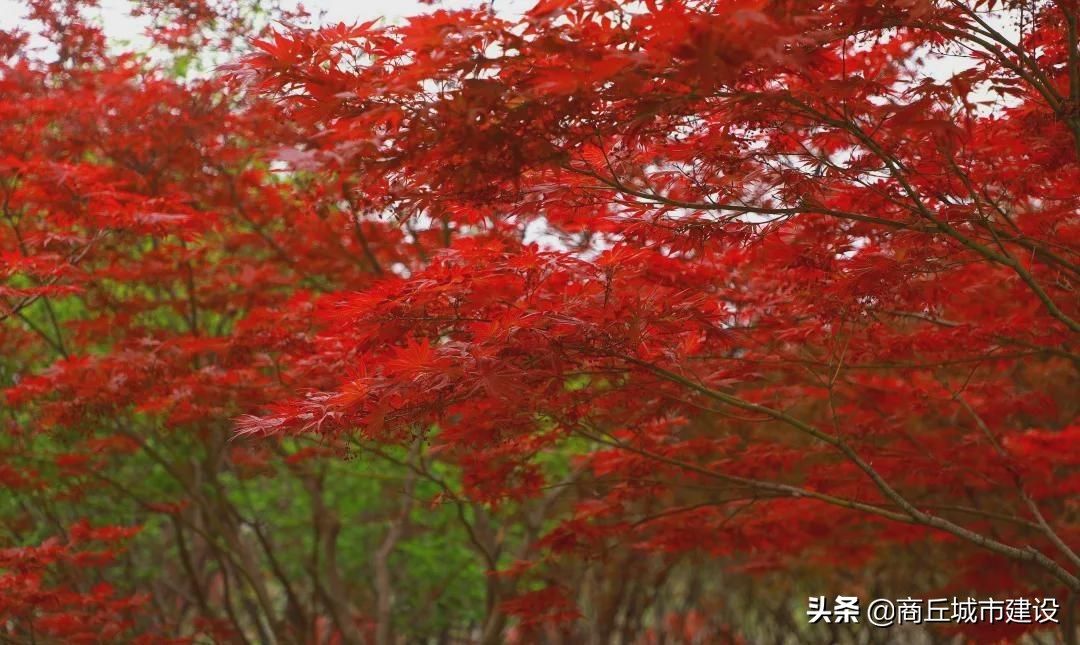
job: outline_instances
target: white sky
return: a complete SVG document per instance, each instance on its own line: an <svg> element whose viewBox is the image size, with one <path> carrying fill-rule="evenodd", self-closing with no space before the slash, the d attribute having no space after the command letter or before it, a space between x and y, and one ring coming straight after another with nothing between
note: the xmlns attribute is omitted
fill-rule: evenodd
<svg viewBox="0 0 1080 645"><path fill-rule="evenodd" d="M378 17L396 19L432 10L432 5L425 5L416 0L308 0L302 3L314 14L325 9L328 21L335 22L341 21L368 20ZM493 4L498 11L509 13L523 12L535 4L535 0L494 0ZM473 0L445 0L434 7L457 8L487 4Z"/></svg>
<svg viewBox="0 0 1080 645"><path fill-rule="evenodd" d="M381 18L396 22L407 16L430 11L434 8L460 8L481 4L480 0L444 0L433 6L424 4L417 0L300 0L315 18L323 14L327 23L345 22L349 23ZM114 41L139 42L146 23L130 17L129 8L134 3L129 0L101 0L98 18L104 24L107 36ZM23 23L22 17L27 11L19 0L0 0L0 27L6 28ZM493 4L497 10L510 14L523 12L532 6L536 0L494 0ZM283 4L295 6L295 0L284 0Z"/></svg>

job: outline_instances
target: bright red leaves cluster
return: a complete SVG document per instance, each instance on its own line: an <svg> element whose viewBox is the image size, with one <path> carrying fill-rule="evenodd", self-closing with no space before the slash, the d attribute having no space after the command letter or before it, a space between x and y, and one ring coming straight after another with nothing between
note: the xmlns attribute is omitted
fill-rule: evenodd
<svg viewBox="0 0 1080 645"><path fill-rule="evenodd" d="M163 427L215 435L232 431L269 438L305 433L407 445L419 438L439 460L460 469L463 495L490 508L537 499L566 477L588 489L559 510L512 579L571 558L604 559L616 548L729 559L745 571L871 567L915 548L937 567L940 592L1073 597L1080 592L1080 472L1076 340L1080 325L1080 62L1077 3L758 1L541 2L519 19L480 9L432 12L395 27L370 24L276 31L254 41L254 53L215 76L181 85L122 60L111 70L5 65L0 164L7 227L3 233L4 316L23 319L0 339L35 367L6 391L7 402L45 428L115 418L107 432L130 442L101 450L146 449L147 439L123 425L124 414L159 415ZM525 626L574 621L579 614L563 588L551 586L495 596ZM59 322L48 302L75 295L79 313ZM5 487L26 488L31 474L0 470ZM59 468L88 468L70 457ZM163 311L184 324L163 325Z"/></svg>
<svg viewBox="0 0 1080 645"><path fill-rule="evenodd" d="M611 541L631 540L648 549L749 552L774 567L807 556L866 561L917 539L940 540L952 555L951 585L1078 589L1076 364L1080 113L1075 3L1039 3L1017 37L1007 33L1020 5L706 2L542 2L520 20L481 10L433 13L396 28L342 26L275 36L248 60L259 87L285 98L295 119L323 127L310 151L355 174L357 197L370 215L431 221L460 235L421 271L383 279L368 290L324 299L323 361L347 360L351 375L339 384L241 422L242 433L356 432L390 441L421 431L459 461L483 498L536 496L548 481L537 471L536 457L582 437L594 445L582 456L602 487L547 539L552 549L602 552ZM655 522L627 523L656 504L683 515ZM990 561L1013 561L1018 568L987 568ZM687 494L688 485L708 487L709 494Z"/></svg>

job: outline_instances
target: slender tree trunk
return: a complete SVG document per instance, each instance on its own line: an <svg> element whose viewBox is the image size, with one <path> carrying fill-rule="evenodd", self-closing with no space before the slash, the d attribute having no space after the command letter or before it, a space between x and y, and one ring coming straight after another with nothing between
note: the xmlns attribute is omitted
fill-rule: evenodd
<svg viewBox="0 0 1080 645"><path fill-rule="evenodd" d="M394 596L393 577L390 565L390 559L396 547L406 532L413 506L417 476L415 471L410 470L405 482L401 497L400 510L396 518L392 520L383 541L376 551L373 562L374 572L374 583L376 594L376 645L390 645L393 641L393 612ZM412 452L416 455L416 447Z"/></svg>

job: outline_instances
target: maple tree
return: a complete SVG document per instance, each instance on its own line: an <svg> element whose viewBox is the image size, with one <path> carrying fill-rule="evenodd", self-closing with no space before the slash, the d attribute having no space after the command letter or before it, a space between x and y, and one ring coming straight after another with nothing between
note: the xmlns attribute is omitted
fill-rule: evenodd
<svg viewBox="0 0 1080 645"><path fill-rule="evenodd" d="M1075 643L1080 575L1077 266L1080 236L1080 8L1071 0L1012 2L929 0L807 2L544 0L520 17L482 8L438 10L395 24L301 26L305 16L276 10L281 24L268 30L258 12L233 3L141 2L163 62L112 50L85 15L93 2L28 3L57 51L42 57L19 30L0 34L1 347L6 412L0 483L7 493L0 605L5 639L210 639L223 642L394 642L398 636L468 642L860 641L859 624L816 632L796 616L808 595L1057 597L1061 623L926 625L922 634L1010 640L1048 628ZM231 60L190 78L186 67L211 45Z"/></svg>

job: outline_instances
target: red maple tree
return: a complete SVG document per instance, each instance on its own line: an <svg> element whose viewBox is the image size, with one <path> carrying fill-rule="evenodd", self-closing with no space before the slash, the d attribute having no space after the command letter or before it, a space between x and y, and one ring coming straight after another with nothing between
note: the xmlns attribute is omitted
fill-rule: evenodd
<svg viewBox="0 0 1080 645"><path fill-rule="evenodd" d="M366 213L435 222L456 238L422 270L385 279L359 293L325 298L325 362L349 357L360 373L240 426L245 433L356 432L390 442L417 431L460 460L473 494L487 501L539 495L546 481L536 460L578 438L597 490L542 541L554 553L581 550L601 555L611 541L634 541L639 548L752 554L749 566L777 567L797 556L867 561L916 540L933 540L951 557L950 583L978 582L1000 591L1025 585L1075 594L1078 588L1076 369L1080 78L1076 3L662 2L541 2L519 20L481 9L428 14L397 28L341 27L276 35L248 59L260 87L291 102L293 118L323 128L310 146L353 174ZM1018 11L1030 11L1013 37L1000 24ZM934 59L964 55L958 70Z"/></svg>
<svg viewBox="0 0 1080 645"><path fill-rule="evenodd" d="M923 591L1062 599L1063 637L1076 639L1075 608L1080 588L1080 436L1076 341L1080 325L1080 10L1074 0L833 2L543 0L523 16L504 16L487 7L427 13L402 23L278 28L255 37L253 52L204 77L182 80L106 49L102 35L78 19L81 3L32 2L36 17L60 45L55 61L31 58L24 33L0 36L0 198L3 204L0 342L19 368L3 385L12 420L3 449L21 468L0 468L0 484L44 509L53 529L83 535L53 507L98 489L134 501L142 517L165 517L192 597L175 602L223 642L273 633L301 642L393 642L390 554L407 531L417 480L439 489L432 505L454 505L488 576L478 640L581 638L583 614L594 642L672 634L738 642L739 625L705 625L706 604L671 614L669 624L644 624L619 585L633 575L642 590L661 585L670 568L634 566L645 559L722 562L732 576L835 580L843 571L853 592L870 595L880 570L902 596L913 566ZM354 610L339 574L311 567L311 600L275 559L273 540L231 502L225 476L294 478L311 494L316 545L340 529L313 468L351 445L403 467L410 483L377 551L371 611ZM0 599L0 614L25 630L46 566L57 571L49 600L57 634L190 634L184 619L147 625L131 618L146 598L116 596L60 563L79 556L54 540L0 552L0 575L19 578ZM154 32L160 46L187 53L256 35L231 5L159 2L142 10L183 22ZM174 481L174 499L147 499L105 466L144 454ZM973 638L1017 637L1044 624L959 626ZM250 590L250 620L234 612L229 585ZM63 452L43 454L34 438L43 431L62 437ZM200 446L198 459L162 448L180 440ZM285 449L296 437L318 440L300 451ZM259 562L243 555L254 539ZM461 474L452 482L435 465Z"/></svg>

